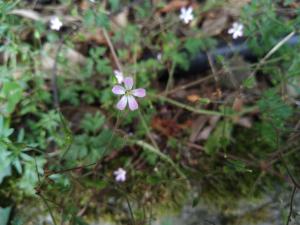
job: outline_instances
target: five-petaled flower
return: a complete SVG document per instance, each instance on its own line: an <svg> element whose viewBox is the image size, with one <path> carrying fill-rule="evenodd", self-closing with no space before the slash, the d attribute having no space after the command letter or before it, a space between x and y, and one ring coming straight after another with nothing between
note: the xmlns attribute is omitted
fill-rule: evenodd
<svg viewBox="0 0 300 225"><path fill-rule="evenodd" d="M235 39L239 37L242 37L243 35L243 31L244 27L243 24L236 22L235 21L232 25L232 27L228 30L228 34L232 34L233 39Z"/></svg>
<svg viewBox="0 0 300 225"><path fill-rule="evenodd" d="M56 30L59 31L63 24L62 23L58 17L52 17L50 21L50 27L52 30Z"/></svg>
<svg viewBox="0 0 300 225"><path fill-rule="evenodd" d="M116 78L118 83L121 84L123 82L124 78L123 73L122 72L118 70L114 70L114 74Z"/></svg>
<svg viewBox="0 0 300 225"><path fill-rule="evenodd" d="M118 170L114 171L115 179L117 182L124 182L126 179L126 171L122 168L118 168Z"/></svg>
<svg viewBox="0 0 300 225"><path fill-rule="evenodd" d="M133 78L131 77L125 77L123 81L124 85L124 86L119 85L115 85L112 89L112 92L117 95L123 95L119 101L116 106L119 110L123 110L127 107L126 106L128 102L129 109L132 111L138 109L138 104L135 98L135 97L139 97L141 98L146 96L146 92L145 89L141 88L135 89L132 90L133 86Z"/></svg>
<svg viewBox="0 0 300 225"><path fill-rule="evenodd" d="M182 20L185 24L187 24L194 19L194 17L192 13L193 13L193 9L191 6L187 8L184 7L180 9L180 13L181 12L179 17L181 21Z"/></svg>

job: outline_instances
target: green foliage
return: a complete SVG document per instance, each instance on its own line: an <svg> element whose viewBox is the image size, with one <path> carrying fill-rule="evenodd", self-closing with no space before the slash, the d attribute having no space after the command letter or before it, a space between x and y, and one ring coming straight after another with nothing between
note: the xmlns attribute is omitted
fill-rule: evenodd
<svg viewBox="0 0 300 225"><path fill-rule="evenodd" d="M226 147L230 144L231 138L231 134L233 126L229 121L221 121L217 126L215 130L208 139L204 147L207 154L214 154L221 150L222 149L226 149Z"/></svg>
<svg viewBox="0 0 300 225"><path fill-rule="evenodd" d="M234 173L232 174L237 173L252 172L252 170L248 169L247 168L247 167L244 162L236 160L228 160L223 168L225 174Z"/></svg>
<svg viewBox="0 0 300 225"><path fill-rule="evenodd" d="M284 102L278 94L274 90L270 89L271 90L266 91L262 97L262 99L258 102L258 106L259 106L263 116L264 120L261 124L258 125L258 129L260 132L262 137L271 145L275 147L278 145L278 140L282 134L286 132L285 127L286 121L293 115L293 111L291 107Z"/></svg>
<svg viewBox="0 0 300 225"><path fill-rule="evenodd" d="M252 199L271 191L276 187L285 187L280 177L286 177L285 168L275 153L281 149L292 173L299 174L297 148L299 140L293 126L300 118L292 104L300 95L299 80L299 45L290 47L285 44L279 48L264 63L252 65L251 69L258 68L254 75L240 82L247 89L228 90L217 82L197 83L197 86L189 86L199 74L192 78L178 73L179 79L172 77L178 68L188 69L190 60L201 51L206 51L215 48L219 39L227 39L226 26L217 37L203 35L201 26L210 15L215 15L228 2L222 1L208 1L193 12L195 19L189 24L182 23L178 17L179 10L167 7L170 2L162 0L153 5L150 1L139 1L135 5L130 1L114 0L89 2L75 4L70 0L60 1L63 5L60 14L65 28L57 32L49 29L48 15L57 14L52 8L38 10L42 19L30 20L11 11L15 9L34 9L25 1L0 1L0 10L0 199L17 206L15 216L11 224L38 223L27 209L27 202L34 202L34 210L42 215L50 211L61 224L89 224L90 215L109 215L130 225L128 209L123 204L131 203L135 218L142 219L152 216L152 211L176 209L182 205L190 192L190 183L198 194L193 201L193 207L205 201L229 208L237 203L238 198ZM253 0L241 10L240 21L244 24L246 41L257 57L263 57L289 33L299 28L300 14L298 9L283 10L282 4L288 8L293 1ZM144 87L147 91L147 96L138 100L139 111L117 111L115 106L120 97L112 93L112 86L117 83L113 72L120 68L125 76L132 76L135 82L134 87ZM202 118L212 116L204 110L221 115L216 125L205 122L201 127L209 126L212 130L207 140L197 139L191 144L190 134L198 129L192 127L196 113L202 112ZM239 112L228 107L233 91L246 96ZM165 93L163 74L168 73L178 91ZM121 167L127 171L127 180L123 183L116 183L113 172ZM176 98L174 105L159 102L161 96ZM57 88L60 108L55 106L53 94ZM0 208L0 220L9 214L9 210ZM199 100L190 103L189 95L194 94ZM247 128L241 126L242 119L250 121ZM42 205L46 200L36 201L44 196L50 206ZM219 97L215 94L217 87L223 92ZM275 162L267 168L263 167L265 162ZM160 118L161 124L156 124L155 117ZM118 60L114 58L111 42ZM237 15L228 15L238 20ZM161 13L165 6L169 10ZM109 40L103 34L104 28ZM62 43L59 53L57 47ZM187 103L175 104L187 100Z"/></svg>
<svg viewBox="0 0 300 225"><path fill-rule="evenodd" d="M187 39L184 44L184 47L189 53L192 57L196 55L196 54L200 52L200 50L207 50L212 48L216 45L216 41L213 39L208 38L204 39L196 38L187 38Z"/></svg>
<svg viewBox="0 0 300 225"><path fill-rule="evenodd" d="M98 112L93 115L88 113L82 120L80 124L80 128L82 129L82 134L78 134L73 136L73 142L65 157L68 162L83 162L86 164L93 163L110 153L112 149L120 149L123 145L122 140L115 135L113 133L110 129L104 128L105 116Z"/></svg>
<svg viewBox="0 0 300 225"><path fill-rule="evenodd" d="M277 4L273 1L269 0L262 1L252 1L251 4L247 5L244 10L243 19L247 24L246 34L254 37L250 39L249 43L251 47L255 52L256 54L261 55L266 54L266 52L270 50L278 41L281 38L288 33L292 31L292 27L289 23L285 23L285 18L277 16L275 8ZM255 17L255 23L249 23L247 18L252 18Z"/></svg>
<svg viewBox="0 0 300 225"><path fill-rule="evenodd" d="M177 50L181 48L180 44L181 44L179 39L177 39L174 33L168 32L163 36L163 48L162 50L164 54L164 57L172 62L173 65L177 65L183 68L183 69L187 69L189 61L188 63L187 53L183 52L180 52ZM199 46L199 43L196 44Z"/></svg>

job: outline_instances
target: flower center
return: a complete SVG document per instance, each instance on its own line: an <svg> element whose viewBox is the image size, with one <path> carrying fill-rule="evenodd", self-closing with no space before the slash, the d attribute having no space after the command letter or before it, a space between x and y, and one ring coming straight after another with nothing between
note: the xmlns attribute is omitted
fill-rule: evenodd
<svg viewBox="0 0 300 225"><path fill-rule="evenodd" d="M126 96L128 96L132 95L132 91L130 90L126 90L125 93Z"/></svg>

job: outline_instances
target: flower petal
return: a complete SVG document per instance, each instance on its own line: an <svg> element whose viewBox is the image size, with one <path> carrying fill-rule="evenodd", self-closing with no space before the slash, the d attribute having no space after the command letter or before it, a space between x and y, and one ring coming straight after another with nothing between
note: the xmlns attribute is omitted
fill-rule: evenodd
<svg viewBox="0 0 300 225"><path fill-rule="evenodd" d="M232 28L231 27L228 31L228 34L233 34L234 33L234 29Z"/></svg>
<svg viewBox="0 0 300 225"><path fill-rule="evenodd" d="M122 95L122 97L119 101L116 106L119 110L124 110L127 104L128 97L124 95L123 97Z"/></svg>
<svg viewBox="0 0 300 225"><path fill-rule="evenodd" d="M125 94L125 90L126 92L125 88L119 85L115 85L112 89L112 92L117 95L121 95Z"/></svg>
<svg viewBox="0 0 300 225"><path fill-rule="evenodd" d="M115 179L117 182L124 182L126 179L126 171L124 169L120 168L118 170L114 171Z"/></svg>
<svg viewBox="0 0 300 225"><path fill-rule="evenodd" d="M133 78L131 77L125 77L124 80L124 84L126 89L128 90L132 89L133 85Z"/></svg>
<svg viewBox="0 0 300 225"><path fill-rule="evenodd" d="M187 14L192 14L193 10L194 9L190 6L189 6L186 11Z"/></svg>
<svg viewBox="0 0 300 225"><path fill-rule="evenodd" d="M114 69L114 74L119 84L121 84L123 82L124 78L123 73L121 71L115 70Z"/></svg>
<svg viewBox="0 0 300 225"><path fill-rule="evenodd" d="M137 109L138 109L138 104L134 97L132 96L128 96L128 104L131 111L133 111Z"/></svg>
<svg viewBox="0 0 300 225"><path fill-rule="evenodd" d="M136 89L132 90L132 95L133 95L137 97L145 97L146 96L146 92L145 89L141 88Z"/></svg>
<svg viewBox="0 0 300 225"><path fill-rule="evenodd" d="M184 7L183 6L180 10L181 15L184 15L186 12L186 8Z"/></svg>
<svg viewBox="0 0 300 225"><path fill-rule="evenodd" d="M52 17L50 20L50 27L52 30L56 30L59 31L62 26L62 22L60 21L58 17Z"/></svg>
<svg viewBox="0 0 300 225"><path fill-rule="evenodd" d="M180 14L179 18L181 18L179 19L183 21L185 19L185 15L181 14Z"/></svg>

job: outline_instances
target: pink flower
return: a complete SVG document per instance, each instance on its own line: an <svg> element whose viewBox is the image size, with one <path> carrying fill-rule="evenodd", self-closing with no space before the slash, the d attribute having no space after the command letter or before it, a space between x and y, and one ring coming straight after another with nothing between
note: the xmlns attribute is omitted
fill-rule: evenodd
<svg viewBox="0 0 300 225"><path fill-rule="evenodd" d="M126 179L126 171L122 168L118 168L118 170L114 171L115 179L117 182L124 182Z"/></svg>
<svg viewBox="0 0 300 225"><path fill-rule="evenodd" d="M126 107L128 102L129 109L132 111L138 109L138 104L135 98L135 97L139 97L141 98L146 96L146 92L145 89L141 88L135 89L132 90L133 86L133 78L131 77L125 77L123 81L124 85L124 86L119 85L115 85L112 89L112 92L117 95L123 95L119 101L116 106L119 110L124 110Z"/></svg>

